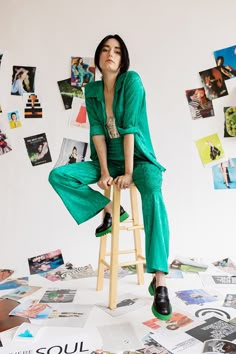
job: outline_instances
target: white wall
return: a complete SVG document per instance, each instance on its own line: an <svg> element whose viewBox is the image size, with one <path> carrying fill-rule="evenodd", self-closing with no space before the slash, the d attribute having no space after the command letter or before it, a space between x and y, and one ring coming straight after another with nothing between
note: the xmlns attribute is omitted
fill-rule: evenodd
<svg viewBox="0 0 236 354"><path fill-rule="evenodd" d="M26 258L61 248L65 259L80 265L92 263L96 268L99 242L94 235L94 230L101 220L101 214L84 224L77 226L49 184L47 178L58 157L63 137L88 141L88 133L82 129L72 129L68 127L69 112L65 111L56 82L70 77L70 55L92 56L99 41L108 33L119 33L124 39L130 51L131 69L139 71L146 89L150 126L155 150L159 160L167 169L164 178L163 191L169 215L171 230L171 255L178 253L183 255L212 258L234 256L235 190L217 191L213 189L211 169L202 167L194 142L195 138L217 132L222 139L225 149L232 157L236 157L235 139L223 139L223 105L236 104L236 78L226 82L231 95L214 101L215 117L199 121L191 121L184 90L198 87L200 83L198 72L214 66L213 51L236 44L235 14L236 4L234 0L200 0L196 2L187 0L119 0L84 1L78 0L0 0L1 15L0 24L0 51L5 51L0 72L0 103L5 111L23 108L21 98L10 95L12 65L36 66L36 92L42 99L44 119L23 121L23 128L7 131L13 147L12 152L0 157L0 194L1 198L0 219L1 240L0 247L0 267L15 267L23 272L28 272ZM47 134L53 162L34 167L30 164L22 138L43 132ZM0 123L8 123L3 113L0 117Z"/></svg>

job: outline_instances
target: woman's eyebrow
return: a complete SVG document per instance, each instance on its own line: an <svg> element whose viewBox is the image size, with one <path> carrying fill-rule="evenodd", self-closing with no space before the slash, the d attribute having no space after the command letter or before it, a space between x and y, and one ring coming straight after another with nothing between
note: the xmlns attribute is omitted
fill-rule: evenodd
<svg viewBox="0 0 236 354"><path fill-rule="evenodd" d="M102 46L104 47L102 48L111 48L111 46L106 44ZM121 49L120 46L115 46L115 49Z"/></svg>

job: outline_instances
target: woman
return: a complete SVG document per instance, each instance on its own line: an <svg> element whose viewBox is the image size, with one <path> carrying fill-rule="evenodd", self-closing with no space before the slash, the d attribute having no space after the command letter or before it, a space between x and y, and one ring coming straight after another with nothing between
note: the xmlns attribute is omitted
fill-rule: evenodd
<svg viewBox="0 0 236 354"><path fill-rule="evenodd" d="M16 112L12 112L10 116L11 118L11 120L9 122L10 128L14 129L13 128L21 127L21 122L17 119L17 115Z"/></svg>
<svg viewBox="0 0 236 354"><path fill-rule="evenodd" d="M29 81L28 71L23 68L19 68L21 69L17 69L12 85L11 92L11 94L17 95L21 95L21 96L25 93L30 92Z"/></svg>
<svg viewBox="0 0 236 354"><path fill-rule="evenodd" d="M157 162L152 146L147 119L145 93L140 77L136 72L128 71L129 65L129 55L126 45L118 35L107 35L98 46L95 53L95 64L102 74L102 80L87 84L85 88L86 107L90 124L90 137L91 161L86 161L56 168L50 173L49 180L78 224L83 222L94 216L104 208L105 214L103 222L96 230L96 236L101 236L111 231L112 221L112 208L111 201L99 192L90 188L88 184L97 183L100 188L104 190L108 189L112 183L116 183L119 188L127 189L133 181L141 194L146 246L146 262L147 272L155 274L149 288L150 295L155 295L152 308L154 315L163 320L168 320L171 316L171 306L169 301L165 278L168 271L169 234L168 221L161 191L162 173L165 169ZM121 206L120 218L122 222L127 216L127 214Z"/></svg>

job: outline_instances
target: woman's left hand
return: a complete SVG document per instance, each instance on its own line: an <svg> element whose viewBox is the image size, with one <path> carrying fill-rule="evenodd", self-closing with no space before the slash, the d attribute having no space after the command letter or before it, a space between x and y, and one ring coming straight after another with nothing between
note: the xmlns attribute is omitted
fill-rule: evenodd
<svg viewBox="0 0 236 354"><path fill-rule="evenodd" d="M132 175L130 174L127 174L119 176L114 179L114 183L121 189L124 189L129 188L129 187L132 182Z"/></svg>

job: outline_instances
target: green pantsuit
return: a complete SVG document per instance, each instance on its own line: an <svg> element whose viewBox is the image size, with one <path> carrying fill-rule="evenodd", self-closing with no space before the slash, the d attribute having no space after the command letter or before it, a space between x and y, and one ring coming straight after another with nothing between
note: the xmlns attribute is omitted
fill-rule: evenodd
<svg viewBox="0 0 236 354"><path fill-rule="evenodd" d="M169 235L168 219L161 192L162 178L162 173L165 169L157 161L153 150L148 126L146 110L145 92L139 75L131 70L118 76L116 83L113 105L113 110L120 139L109 139L106 127L106 117L102 81L96 81L85 86L86 107L90 123L90 137L91 161L82 162L58 167L51 171L49 178L50 182L63 201L68 210L79 225L99 213L110 201L101 193L88 186L97 182L100 178L100 166L92 139L92 135L104 135L107 143L107 155L109 173L113 178L124 174L124 164L123 135L128 134L134 134L134 159L133 180L141 196L145 238L145 251L147 272L153 273L159 270L168 273Z"/></svg>

